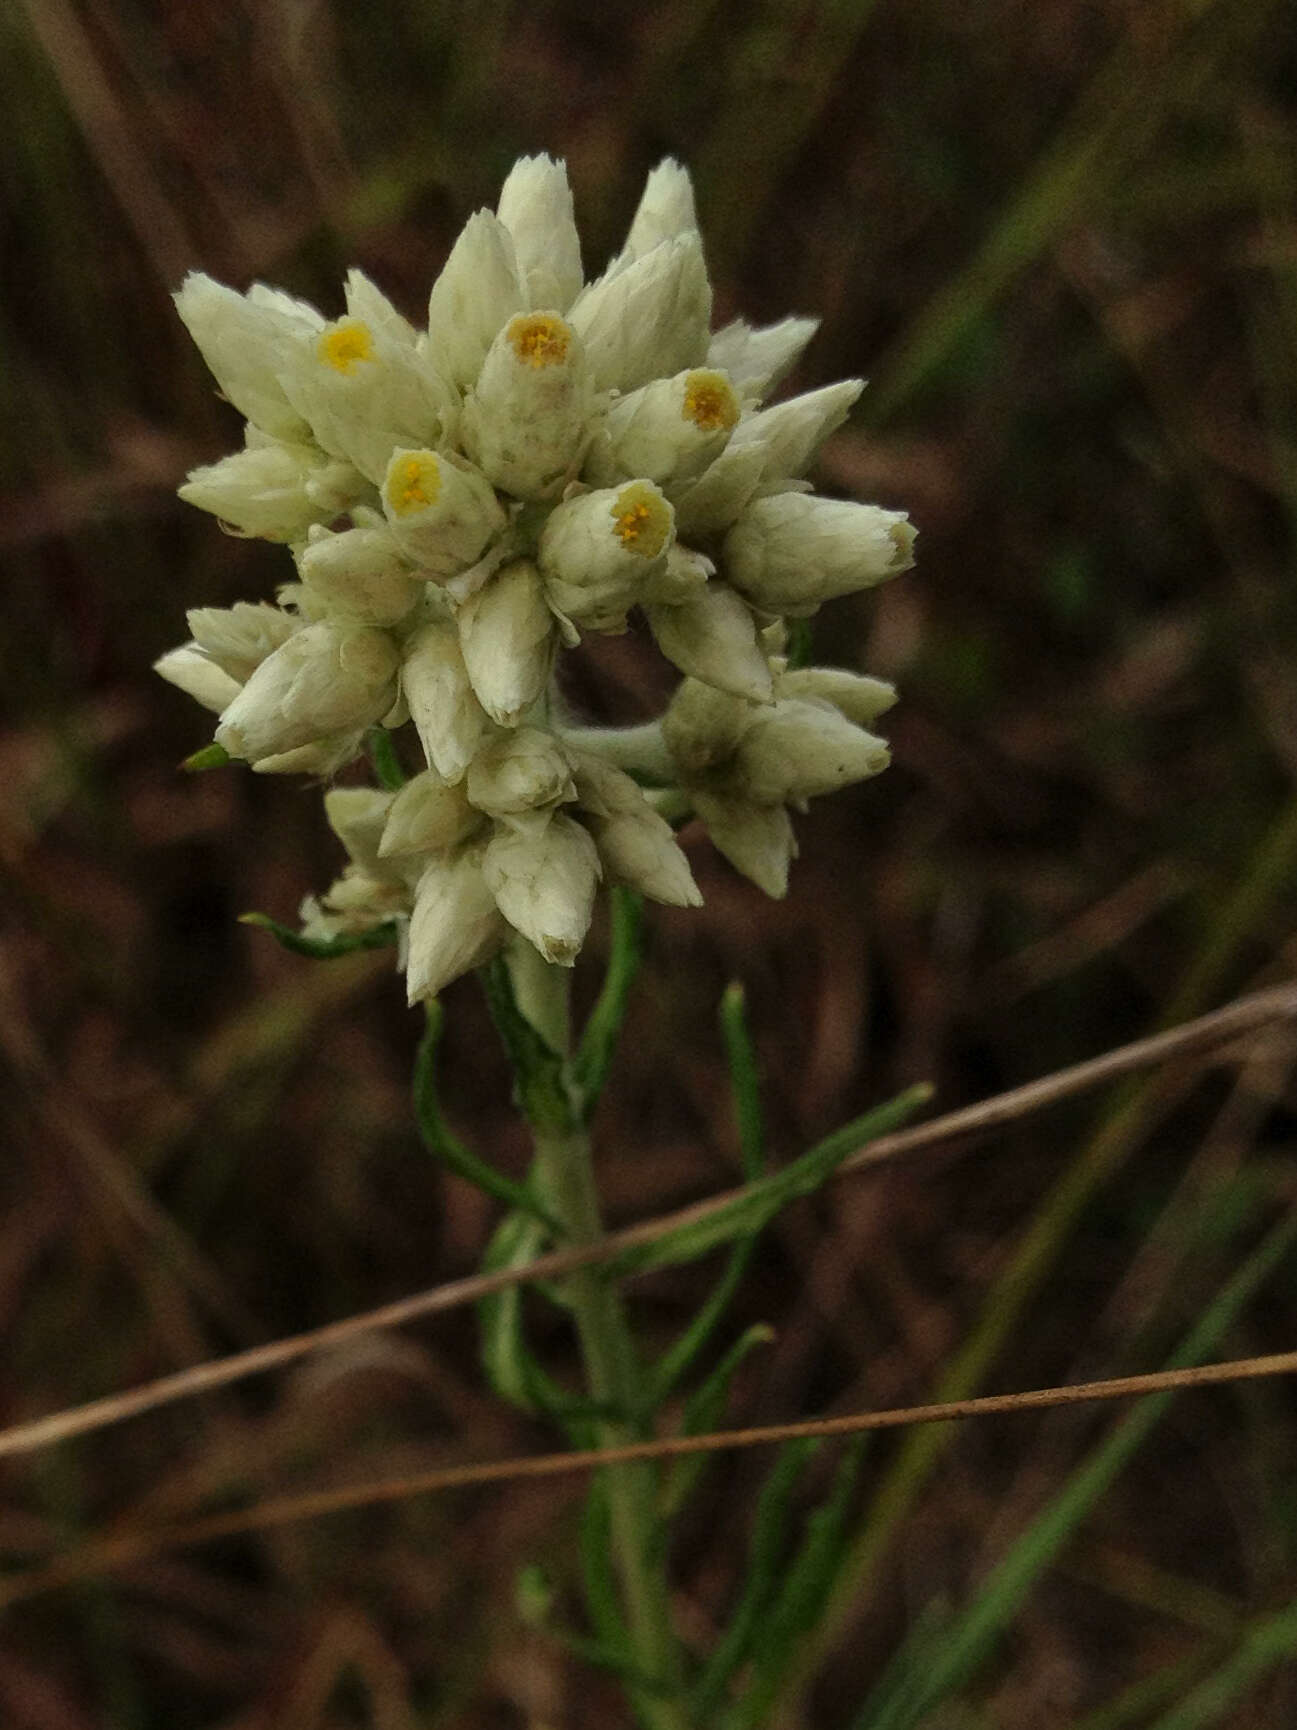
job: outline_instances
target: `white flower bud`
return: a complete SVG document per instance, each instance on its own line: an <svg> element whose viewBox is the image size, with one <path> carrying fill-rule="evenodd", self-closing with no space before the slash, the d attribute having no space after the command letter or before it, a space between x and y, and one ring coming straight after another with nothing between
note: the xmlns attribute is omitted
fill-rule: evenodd
<svg viewBox="0 0 1297 1730"><path fill-rule="evenodd" d="M417 347L403 338L400 327L409 328L390 307L386 319L375 325L348 315L285 350L279 375L286 395L309 424L317 443L326 451L345 459L375 484L383 479L394 447L426 447L439 443L451 418L452 402L447 386ZM367 285L366 301L379 294L372 284Z"/></svg>
<svg viewBox="0 0 1297 1730"><path fill-rule="evenodd" d="M559 314L545 311L514 315L494 339L475 387L464 403L461 426L464 449L494 485L518 497L530 499L555 496L574 472L585 445L594 400L582 344Z"/></svg>
<svg viewBox="0 0 1297 1730"><path fill-rule="evenodd" d="M866 728L893 706L897 699L896 688L888 682L872 676L853 673L845 669L822 667L810 667L779 673L776 683L778 698L804 697L832 703L850 722Z"/></svg>
<svg viewBox="0 0 1297 1730"><path fill-rule="evenodd" d="M622 252L617 262L619 268L645 256L663 242L697 233L698 227L692 182L688 171L674 158L666 158L649 173Z"/></svg>
<svg viewBox="0 0 1297 1730"><path fill-rule="evenodd" d="M580 495L560 504L550 515L541 534L538 557L551 606L578 626L613 631L624 629L627 610L639 600L647 582L663 568L674 531L674 512L660 491L649 482L636 480L619 489L602 489Z"/></svg>
<svg viewBox="0 0 1297 1730"><path fill-rule="evenodd" d="M596 846L588 832L571 818L557 814L499 828L483 855L482 872L504 917L550 962L572 966L588 929L601 868Z"/></svg>
<svg viewBox="0 0 1297 1730"><path fill-rule="evenodd" d="M418 881L410 920L406 966L407 993L410 1004L434 997L452 980L492 958L504 940L507 928L483 875L479 850L473 847L456 854L432 859Z"/></svg>
<svg viewBox="0 0 1297 1730"><path fill-rule="evenodd" d="M574 216L572 197L564 164L545 155L519 159L505 180L497 206L497 216L513 240L519 272L525 281L528 304L533 307L554 307L563 313L582 289L583 273L579 239Z"/></svg>
<svg viewBox="0 0 1297 1730"><path fill-rule="evenodd" d="M554 734L540 728L520 727L490 740L476 756L467 773L467 797L475 807L493 817L502 818L576 799L570 760Z"/></svg>
<svg viewBox="0 0 1297 1730"><path fill-rule="evenodd" d="M329 483L356 498L365 486L362 478L349 465L329 461L312 447L264 437L216 463L195 468L177 492L183 500L218 517L225 526L239 534L286 542L303 536L311 525L340 507L322 504L307 484L331 470Z"/></svg>
<svg viewBox="0 0 1297 1730"><path fill-rule="evenodd" d="M711 583L677 605L649 605L645 610L651 630L662 653L685 674L731 694L764 703L772 700L772 679L767 658L759 642L756 624L749 606L734 591L718 583Z"/></svg>
<svg viewBox="0 0 1297 1730"><path fill-rule="evenodd" d="M402 668L402 688L409 706L410 716L419 734L427 762L448 784L461 781L490 723L473 690L454 625L432 623L424 626L407 641Z"/></svg>
<svg viewBox="0 0 1297 1730"><path fill-rule="evenodd" d="M309 437L309 426L291 404L277 378L282 348L302 335L321 328L324 320L311 308L268 290L241 295L200 272L191 272L174 298L176 307L223 394L247 419L271 435L291 441Z"/></svg>
<svg viewBox="0 0 1297 1730"><path fill-rule="evenodd" d="M326 609L373 626L391 626L406 618L422 594L425 584L412 574L408 563L402 556L390 530L385 527L358 527L335 533L317 526L296 560L305 587Z"/></svg>
<svg viewBox="0 0 1297 1730"><path fill-rule="evenodd" d="M760 486L765 466L765 451L762 445L737 443L732 436L729 444L693 484L676 496L677 532L684 539L714 534L734 523Z"/></svg>
<svg viewBox="0 0 1297 1730"><path fill-rule="evenodd" d="M378 868L380 842L395 797L395 793L372 787L330 788L324 795L325 816L331 828L343 845L352 862L373 874Z"/></svg>
<svg viewBox="0 0 1297 1730"><path fill-rule="evenodd" d="M620 269L616 267L583 290L569 312L569 321L585 342L595 388L628 391L655 378L704 363L712 295L698 235L690 232L662 244Z"/></svg>
<svg viewBox="0 0 1297 1730"><path fill-rule="evenodd" d="M472 687L483 708L500 726L513 727L543 693L549 677L556 645L556 626L546 601L540 572L531 560L519 559L507 564L461 606L457 617L462 653Z"/></svg>
<svg viewBox="0 0 1297 1730"><path fill-rule="evenodd" d="M660 484L672 482L678 487L700 474L723 450L739 418L739 402L724 374L713 369L688 369L668 379L657 379L613 401L587 460L585 475L594 485L606 485L626 476L642 477Z"/></svg>
<svg viewBox="0 0 1297 1730"><path fill-rule="evenodd" d="M742 319L736 319L713 335L708 348L707 364L726 370L739 394L746 398L761 398L768 394L791 370L818 329L819 319L791 317L769 326L755 328Z"/></svg>
<svg viewBox="0 0 1297 1730"><path fill-rule="evenodd" d="M347 315L352 320L360 321L395 345L414 349L417 342L417 334L413 326L397 310L377 286L359 269L353 268L348 271L345 281L344 292Z"/></svg>
<svg viewBox="0 0 1297 1730"><path fill-rule="evenodd" d="M425 449L398 448L391 456L382 483L383 508L399 548L420 570L442 579L472 564L479 557L490 538L504 527L506 518L487 479L463 459Z"/></svg>
<svg viewBox="0 0 1297 1730"><path fill-rule="evenodd" d="M422 853L443 853L459 846L482 826L483 818L469 803L463 785L448 785L434 771L425 771L411 779L392 797L377 854L383 860Z"/></svg>
<svg viewBox="0 0 1297 1730"><path fill-rule="evenodd" d="M741 797L698 791L693 796L696 813L706 826L711 841L729 862L772 898L781 899L787 890L789 868L798 851L789 813L781 804L762 805Z"/></svg>
<svg viewBox="0 0 1297 1730"><path fill-rule="evenodd" d="M219 714L234 700L240 689L240 683L224 671L192 642L168 651L153 664L154 671L209 710Z"/></svg>
<svg viewBox="0 0 1297 1730"><path fill-rule="evenodd" d="M854 724L831 705L801 698L782 699L766 711L756 711L739 744L734 765L734 784L761 805L805 800L880 773L891 761L887 743Z"/></svg>
<svg viewBox="0 0 1297 1730"><path fill-rule="evenodd" d="M695 782L733 757L754 712L749 702L687 677L678 688L662 720L662 737L683 782Z"/></svg>
<svg viewBox="0 0 1297 1730"><path fill-rule="evenodd" d="M500 327L515 313L527 310L528 300L511 235L504 223L487 211L480 211L467 221L429 295L428 352L434 366L463 391L478 378L485 355Z"/></svg>
<svg viewBox="0 0 1297 1730"><path fill-rule="evenodd" d="M392 704L400 658L390 638L380 631L322 621L303 627L263 661L222 716L215 739L234 757L255 761L312 743L328 735L354 730L376 721Z"/></svg>
<svg viewBox="0 0 1297 1730"><path fill-rule="evenodd" d="M864 388L863 381L854 378L822 388L744 417L734 432L733 442L737 445L759 444L765 453L761 481L773 481L804 474L824 440L846 420L848 413Z"/></svg>
<svg viewBox="0 0 1297 1730"><path fill-rule="evenodd" d="M186 616L191 633L198 647L241 686L264 660L301 628L301 620L291 613L266 603L237 602L230 608L190 608Z"/></svg>
<svg viewBox="0 0 1297 1730"><path fill-rule="evenodd" d="M608 881L625 885L654 900L674 906L697 906L703 904L687 860L669 824L647 802L642 791L628 775L592 755L584 753L573 762L577 791L587 826L595 842Z"/></svg>
<svg viewBox="0 0 1297 1730"><path fill-rule="evenodd" d="M793 616L812 613L822 601L876 584L911 567L915 532L904 515L874 506L826 499L803 493L787 492L754 499L727 535L723 552L724 569L730 582L761 609Z"/></svg>

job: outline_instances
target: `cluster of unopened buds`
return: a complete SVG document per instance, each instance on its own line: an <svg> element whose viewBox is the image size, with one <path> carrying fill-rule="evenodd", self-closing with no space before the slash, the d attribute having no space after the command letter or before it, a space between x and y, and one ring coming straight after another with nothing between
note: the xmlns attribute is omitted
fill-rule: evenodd
<svg viewBox="0 0 1297 1730"><path fill-rule="evenodd" d="M199 274L185 280L176 305L225 396L247 419L244 449L190 475L180 494L237 533L288 544L297 572L275 601L190 611L192 640L159 660L160 673L218 715L216 746L260 772L331 777L360 754L370 728L415 727L426 766L397 790L343 785L325 792L326 812L351 861L328 893L303 903L304 936L325 940L397 925L411 1001L429 997L519 933L549 961L571 964L584 941L600 880L679 906L701 900L671 823L695 814L720 852L771 896L783 895L795 846L788 807L881 771L889 751L869 728L895 697L888 683L844 670L787 665L788 621L909 567L914 534L903 513L815 496L802 478L822 440L843 422L862 386L854 379L762 408L812 337L814 320L710 329L711 295L687 172L670 160L651 173L622 252L587 285L564 166L542 156L517 163L496 207L469 219L431 292L426 329L415 330L361 272L350 272L341 319L259 284L242 295ZM683 679L661 721L626 729L579 726L562 706L555 657L587 632L623 632L635 608Z"/></svg>

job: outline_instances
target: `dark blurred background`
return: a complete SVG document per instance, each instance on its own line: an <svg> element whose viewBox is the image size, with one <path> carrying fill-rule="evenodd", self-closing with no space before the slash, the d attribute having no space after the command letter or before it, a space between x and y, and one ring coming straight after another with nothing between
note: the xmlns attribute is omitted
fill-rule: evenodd
<svg viewBox="0 0 1297 1730"><path fill-rule="evenodd" d="M693 168L719 317L821 316L796 387L861 374L871 386L819 467L824 490L909 510L920 531L918 569L878 593L826 606L815 622L816 658L895 678L894 768L799 820L803 856L777 905L688 836L705 910L653 914L650 955L598 1132L610 1217L627 1222L735 1182L738 1153L714 1011L727 979L746 984L779 1158L914 1079L953 1108L1290 974L1297 912L1297 27L1289 4L1254 0L806 0L440 5L428 0L0 0L0 552L4 573L0 658L0 1054L7 1122L0 1182L0 1421L14 1422L469 1271L490 1232L492 1208L431 1165L412 1131L407 1079L418 1028L384 954L313 966L235 921L249 907L287 919L338 864L314 788L233 770L184 776L176 765L211 735L204 713L148 670L184 633L184 608L268 596L289 571L283 550L229 538L173 497L178 481L239 438L168 300L186 269L286 286L336 314L344 269L358 263L416 320L453 237L523 152L566 157L590 275L619 243L648 168L671 153ZM962 1385L1005 1389L1157 1366L1253 1242L1293 1201L1293 1033L1284 1028L1221 1069L1159 1086L1061 1108L968 1152L841 1183L771 1231L733 1319L775 1324L730 1401L736 1424L924 1399L974 1328L986 1347ZM0 1723L15 1730L602 1725L624 1722L616 1689L517 1624L512 1573L540 1554L565 1578L581 1491L577 1481L425 1500L164 1556L18 1604L0 1626ZM1188 1397L1039 1581L994 1654L937 1723L987 1730L1152 1722L1108 1705L1165 1667L1216 1661L1297 1591L1294 1401L1279 1385ZM556 1443L483 1392L472 1319L461 1312L3 1467L0 1554L16 1575L111 1523L139 1528L245 1498ZM970 1425L925 1475L892 1439L871 1451L861 1521L887 1482L905 1509L786 1724L844 1726L905 1630L933 1600L960 1604L1112 1417L1110 1413ZM705 1650L731 1599L766 1455L715 1469L677 1553L679 1623ZM446 1104L462 1133L516 1175L526 1162L494 1039L471 979L447 994ZM648 643L632 634L582 673L591 705L630 719L657 712L671 683ZM633 1310L648 1339L665 1344L715 1276L707 1266L638 1282ZM1297 1268L1284 1265L1219 1355L1293 1345ZM1297 1723L1297 1671L1281 1662L1210 1721L1238 1728ZM536 1341L565 1369L565 1333L538 1307ZM577 984L588 1001L605 939L598 928Z"/></svg>

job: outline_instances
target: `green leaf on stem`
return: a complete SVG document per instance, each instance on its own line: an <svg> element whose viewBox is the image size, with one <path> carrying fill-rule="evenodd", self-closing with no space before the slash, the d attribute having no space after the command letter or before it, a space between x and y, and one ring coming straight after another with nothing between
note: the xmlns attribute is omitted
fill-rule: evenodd
<svg viewBox="0 0 1297 1730"><path fill-rule="evenodd" d="M398 791L405 785L407 777L397 755L391 731L380 725L374 725L366 731L365 742L372 767L381 788L387 791Z"/></svg>
<svg viewBox="0 0 1297 1730"><path fill-rule="evenodd" d="M596 1636L604 1649L618 1652L627 1657L633 1655L633 1645L622 1613L617 1580L612 1560L613 1548L611 1513L606 1475L600 1474L592 1480L581 1516L579 1550L586 1607Z"/></svg>
<svg viewBox="0 0 1297 1730"><path fill-rule="evenodd" d="M523 1329L523 1288L515 1285L480 1299L477 1307L482 1336L482 1360L490 1385L507 1401L529 1412L561 1415L569 1403L568 1397L540 1366L526 1345ZM484 1273L527 1264L543 1251L549 1235L544 1224L529 1214L511 1213L501 1222L491 1238L482 1265Z"/></svg>
<svg viewBox="0 0 1297 1730"><path fill-rule="evenodd" d="M224 747L217 743L213 742L189 755L180 764L181 771L190 773L201 772L228 765L232 759Z"/></svg>
<svg viewBox="0 0 1297 1730"><path fill-rule="evenodd" d="M747 1023L743 987L735 981L724 992L719 1013L734 1097L741 1159L745 1177L750 1183L761 1178L768 1168L756 1057ZM686 1329L652 1369L649 1410L659 1406L706 1345L727 1310L745 1274L759 1235L755 1230L738 1240L731 1252L724 1273Z"/></svg>
<svg viewBox="0 0 1297 1730"><path fill-rule="evenodd" d="M310 938L261 912L248 912L239 916L239 923L267 931L286 949L313 959L327 960L366 950L389 946L397 941L399 929L398 921L387 921L360 931L340 934L329 938Z"/></svg>
<svg viewBox="0 0 1297 1730"><path fill-rule="evenodd" d="M429 1151L449 1169L495 1199L543 1223L555 1236L563 1236L561 1229L528 1185L506 1177L465 1145L446 1124L439 1097L436 1074L436 1055L444 1024L444 1012L435 998L426 1004L426 1027L416 1055L413 1086L415 1110L420 1133Z"/></svg>
<svg viewBox="0 0 1297 1730"><path fill-rule="evenodd" d="M684 1435L702 1434L718 1427L734 1375L752 1350L775 1339L774 1330L766 1324L755 1324L743 1333L686 1404L681 1429ZM673 1463L662 1491L661 1505L663 1528L679 1512L711 1460L709 1454L684 1455Z"/></svg>
<svg viewBox="0 0 1297 1730"><path fill-rule="evenodd" d="M910 1088L883 1105L842 1127L788 1166L749 1185L725 1205L688 1222L660 1238L624 1251L611 1265L611 1271L618 1276L693 1261L722 1244L759 1229L793 1199L816 1191L847 1158L876 1138L899 1127L932 1097L932 1087L925 1083Z"/></svg>
<svg viewBox="0 0 1297 1730"><path fill-rule="evenodd" d="M744 1644L752 1665L748 1685L727 1725L727 1730L757 1730L766 1723L790 1656L807 1632L817 1625L835 1581L848 1540L847 1521L868 1438L861 1435L845 1444L828 1498L808 1516L804 1540L796 1555L779 1569L775 1579L776 1591L751 1624L751 1636Z"/></svg>
<svg viewBox="0 0 1297 1730"><path fill-rule="evenodd" d="M758 1498L750 1536L742 1591L724 1634L704 1668L691 1699L691 1715L696 1723L713 1722L728 1680L747 1657L771 1599L775 1594L784 1560L792 1500L805 1467L822 1445L817 1439L802 1439L786 1444L779 1453Z"/></svg>
<svg viewBox="0 0 1297 1730"><path fill-rule="evenodd" d="M611 893L611 921L610 954L602 988L583 1030L579 1046L571 1066L571 1074L582 1098L582 1121L588 1121L606 1083L627 1010L630 992L642 963L643 899L626 887L615 887Z"/></svg>
<svg viewBox="0 0 1297 1730"><path fill-rule="evenodd" d="M813 656L813 638L812 621L808 616L787 621L787 644L786 657L788 670L798 670L810 666Z"/></svg>
<svg viewBox="0 0 1297 1730"><path fill-rule="evenodd" d="M478 971L493 1022L501 1036L514 1075L517 1101L528 1121L539 1131L566 1131L574 1127L574 1104L562 1055L554 1049L518 1007L505 957L498 956Z"/></svg>

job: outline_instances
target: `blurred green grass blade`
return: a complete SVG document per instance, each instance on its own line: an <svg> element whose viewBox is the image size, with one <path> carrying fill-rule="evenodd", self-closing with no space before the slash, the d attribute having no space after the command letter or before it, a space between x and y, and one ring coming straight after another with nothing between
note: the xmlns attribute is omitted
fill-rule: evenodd
<svg viewBox="0 0 1297 1730"><path fill-rule="evenodd" d="M1163 10L1163 35L1167 40L1160 67L1150 67L1140 34L1133 31L1114 50L971 261L925 303L922 312L881 363L860 407L866 422L878 424L895 414L983 321L1007 286L1107 197L1151 144L1174 104L1211 76L1218 65L1260 32L1276 0L1253 0L1242 6L1226 0L1201 0Z"/></svg>
<svg viewBox="0 0 1297 1730"><path fill-rule="evenodd" d="M455 1173L506 1206L538 1220L560 1238L563 1231L527 1186L508 1178L468 1148L448 1127L442 1110L437 1085L436 1058L444 1023L444 1011L436 999L425 1004L426 1026L416 1054L413 1088L416 1119L423 1141L433 1156Z"/></svg>
<svg viewBox="0 0 1297 1730"><path fill-rule="evenodd" d="M747 1657L761 1619L776 1588L780 1566L783 1561L792 1501L805 1467L822 1445L816 1439L793 1441L782 1448L760 1492L754 1514L741 1593L723 1637L704 1668L691 1698L691 1715L698 1724L712 1723L730 1678Z"/></svg>
<svg viewBox="0 0 1297 1730"><path fill-rule="evenodd" d="M750 1182L760 1178L768 1167L756 1056L747 1022L744 995L741 985L733 981L722 996L720 1019L734 1099L740 1152L745 1178ZM723 1274L682 1334L651 1370L650 1409L659 1406L706 1345L727 1310L740 1285L756 1245L758 1234L754 1232L741 1239L733 1248Z"/></svg>
<svg viewBox="0 0 1297 1730"><path fill-rule="evenodd" d="M1276 1666L1297 1657L1297 1601L1279 1612L1254 1620L1233 1654L1183 1700L1149 1726L1151 1730L1202 1730L1217 1723L1252 1686Z"/></svg>
<svg viewBox="0 0 1297 1730"><path fill-rule="evenodd" d="M1217 1648L1213 1641L1204 1649L1165 1665L1122 1690L1115 1698L1076 1721L1071 1730L1131 1730L1132 1726L1148 1726L1149 1714L1158 1710L1201 1677Z"/></svg>
<svg viewBox="0 0 1297 1730"><path fill-rule="evenodd" d="M701 204L708 212L708 252L732 266L756 230L780 176L786 174L803 142L818 124L874 10L877 0L820 0L814 7L790 6L783 0L763 0L746 11L744 35L726 52L727 97L695 162ZM761 124L754 127L753 113L760 110Z"/></svg>
<svg viewBox="0 0 1297 1730"><path fill-rule="evenodd" d="M938 1402L974 1395L1023 1312L1043 1284L1086 1206L1133 1152L1150 1123L1160 1094L1158 1076L1116 1088L1114 1101L1078 1157L1049 1192L985 1300L977 1323L929 1396ZM1277 897L1297 873L1297 801L1285 808L1259 842L1242 877L1192 959L1159 1026L1171 1026L1194 1015L1221 983L1242 943L1261 925ZM950 1441L950 1426L931 1424L910 1435L866 1512L816 1635L783 1684L786 1692L793 1693L833 1644L878 1563Z"/></svg>
<svg viewBox="0 0 1297 1730"><path fill-rule="evenodd" d="M900 1126L931 1098L932 1090L929 1084L919 1084L841 1128L788 1166L748 1186L731 1203L645 1245L633 1247L613 1262L613 1271L622 1274L675 1265L694 1260L735 1238L758 1230L792 1200L811 1193L823 1185L844 1160L873 1139Z"/></svg>
<svg viewBox="0 0 1297 1730"><path fill-rule="evenodd" d="M767 1324L755 1324L744 1332L686 1404L681 1430L684 1435L701 1434L718 1428L731 1382L739 1367L753 1349L772 1340L775 1334ZM687 1455L672 1463L662 1491L660 1510L663 1530L680 1510L710 1462L708 1453Z"/></svg>
<svg viewBox="0 0 1297 1730"><path fill-rule="evenodd" d="M913 1730L930 1711L967 1681L989 1654L1035 1582L1153 1430L1176 1396L1171 1392L1146 1397L1119 1421L984 1583L972 1605L926 1639L921 1649L900 1653L890 1682L887 1677L856 1722L856 1730ZM1297 1214L1294 1210L1274 1228L1217 1295L1170 1361L1170 1369L1201 1364L1210 1354L1297 1238Z"/></svg>
<svg viewBox="0 0 1297 1730"><path fill-rule="evenodd" d="M642 962L643 901L633 890L619 886L611 891L611 932L609 960L601 990L583 1030L579 1046L572 1062L572 1075L582 1099L583 1118L588 1121L610 1073L632 989Z"/></svg>

